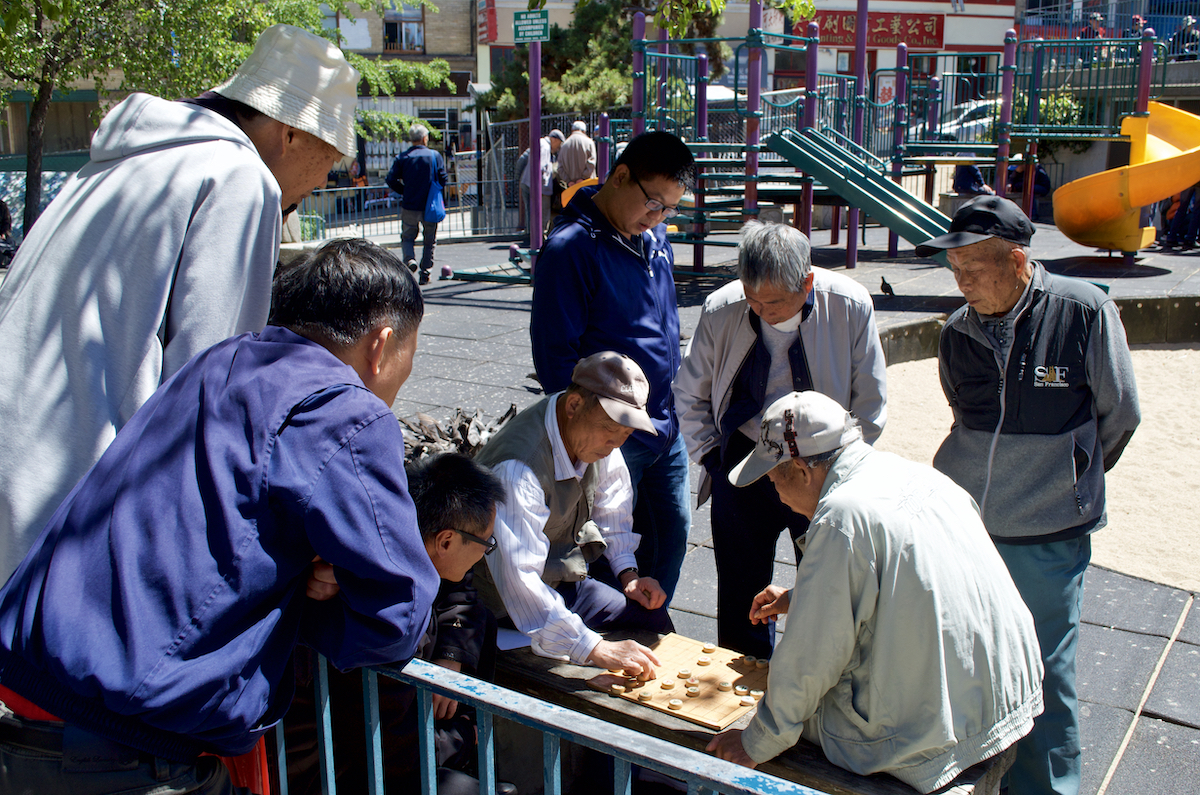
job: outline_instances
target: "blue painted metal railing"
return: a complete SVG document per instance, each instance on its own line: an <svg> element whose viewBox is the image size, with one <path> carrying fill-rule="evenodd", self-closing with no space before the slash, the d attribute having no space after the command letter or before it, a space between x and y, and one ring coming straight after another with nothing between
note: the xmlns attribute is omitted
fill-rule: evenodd
<svg viewBox="0 0 1200 795"><path fill-rule="evenodd" d="M363 671L367 742L369 794L378 795L384 792L377 676L384 675L416 687L420 742L422 794L436 795L432 696L435 692L476 708L480 780L479 795L492 795L496 792L495 755L493 723L496 716L543 732L544 793L558 795L562 792L560 750L563 739L601 752L614 759L614 794L631 794L635 765L686 782L689 795L826 795L819 791L731 763L691 749L571 710L420 660L413 660L401 670L392 666ZM317 667L318 740L322 748L321 771L324 794L335 795L326 662L322 656ZM279 770L286 770L282 725L276 730ZM286 782L281 782L280 795L287 795Z"/></svg>

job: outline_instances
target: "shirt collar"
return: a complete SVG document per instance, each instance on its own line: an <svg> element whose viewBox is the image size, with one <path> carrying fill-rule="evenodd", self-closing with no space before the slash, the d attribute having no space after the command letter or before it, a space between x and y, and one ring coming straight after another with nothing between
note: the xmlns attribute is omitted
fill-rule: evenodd
<svg viewBox="0 0 1200 795"><path fill-rule="evenodd" d="M562 391L554 394L550 397L544 420L546 432L551 444L554 462L554 476L556 481L561 481L573 478L579 479L585 474L588 464L581 462L577 465L572 463L562 438L557 418L557 402L566 392Z"/></svg>

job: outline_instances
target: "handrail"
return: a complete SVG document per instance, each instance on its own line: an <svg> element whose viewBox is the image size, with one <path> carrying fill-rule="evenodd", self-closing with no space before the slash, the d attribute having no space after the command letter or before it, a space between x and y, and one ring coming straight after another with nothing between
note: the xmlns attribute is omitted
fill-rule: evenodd
<svg viewBox="0 0 1200 795"><path fill-rule="evenodd" d="M549 752L543 768L547 793L560 791L557 743L563 739L601 752L616 759L614 793L629 793L635 765L687 782L689 793L724 793L728 795L826 795L820 791L731 763L700 752L471 677L421 660L413 660L402 668L386 666L364 672L387 676L416 687L423 782L427 795L435 795L432 766L433 730L432 693L439 693L476 709L479 740L480 795L492 795L495 791L495 752L493 740L493 721L496 716L543 731L543 748ZM328 744L323 752L333 758Z"/></svg>

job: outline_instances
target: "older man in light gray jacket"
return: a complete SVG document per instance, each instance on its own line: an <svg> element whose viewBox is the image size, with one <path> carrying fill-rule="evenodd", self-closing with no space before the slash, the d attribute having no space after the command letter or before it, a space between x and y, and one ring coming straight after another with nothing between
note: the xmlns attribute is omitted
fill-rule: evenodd
<svg viewBox="0 0 1200 795"><path fill-rule="evenodd" d="M753 448L764 409L778 398L793 391L816 390L834 399L860 420L867 442L875 442L886 422L886 365L876 326L872 299L866 289L847 277L811 266L809 241L801 232L786 225L751 222L744 228L737 267L738 280L710 294L673 387L682 431L692 459L705 465L700 491L701 505L712 491L712 530L718 577L718 639L722 646L760 657L770 656L774 635L771 625L753 625L744 617L751 598L771 581L777 537L786 526L794 539L804 534L808 520L785 507L767 482L735 490L726 479L731 468Z"/></svg>
<svg viewBox="0 0 1200 795"><path fill-rule="evenodd" d="M722 758L753 767L791 748L801 736L819 745L832 763L862 775L886 771L925 794L945 786L964 770L1005 750L1032 729L1034 717L1042 711L1042 665L1033 619L985 529L971 495L931 467L870 448L850 414L830 398L812 391L786 395L767 408L756 449L729 474L735 486L770 480L785 505L812 519L793 591L770 585L747 608L753 621L768 622L786 612L787 629L771 662L767 691L747 729L721 733L708 747Z"/></svg>

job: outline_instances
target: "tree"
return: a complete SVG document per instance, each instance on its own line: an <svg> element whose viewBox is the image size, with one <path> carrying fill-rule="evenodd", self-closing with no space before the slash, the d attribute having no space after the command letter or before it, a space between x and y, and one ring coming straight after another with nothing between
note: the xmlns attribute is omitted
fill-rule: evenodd
<svg viewBox="0 0 1200 795"><path fill-rule="evenodd" d="M13 89L26 90L32 97L28 128L24 224L27 231L39 214L45 125L54 91L93 81L99 94L114 88L120 92L147 91L160 96L175 97L194 95L226 80L249 53L258 35L273 23L288 23L325 35L337 36L336 31L321 30L322 14L318 0L6 0L0 19L0 76L7 79L0 91L0 105L6 104ZM451 85L448 64L443 60L424 65L397 61L376 64L351 53L347 59L362 72L372 94L391 94L397 87ZM362 130L368 137L390 133L412 120L385 119L375 114ZM327 6L349 17L345 0L327 0ZM382 0L371 0L360 5L382 9ZM116 75L120 84L109 85Z"/></svg>

